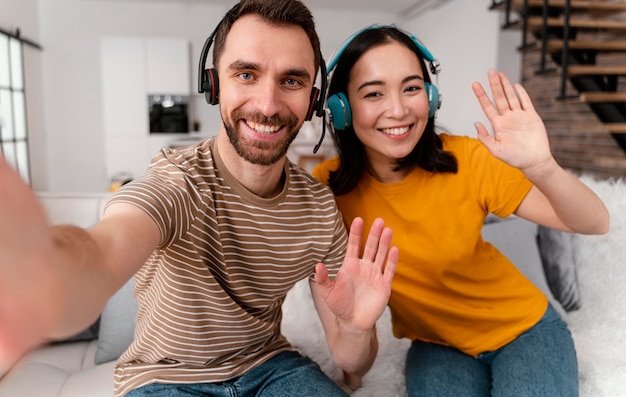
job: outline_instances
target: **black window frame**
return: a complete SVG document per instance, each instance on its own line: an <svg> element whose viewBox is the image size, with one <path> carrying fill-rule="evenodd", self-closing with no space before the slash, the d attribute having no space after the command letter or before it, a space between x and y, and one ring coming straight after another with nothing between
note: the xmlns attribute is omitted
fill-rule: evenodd
<svg viewBox="0 0 626 397"><path fill-rule="evenodd" d="M24 46L29 45L41 50L38 44L22 37L18 28L14 33L0 29L0 154L21 176L27 183L31 185L31 162L29 146L29 137L26 94L26 84Z"/></svg>

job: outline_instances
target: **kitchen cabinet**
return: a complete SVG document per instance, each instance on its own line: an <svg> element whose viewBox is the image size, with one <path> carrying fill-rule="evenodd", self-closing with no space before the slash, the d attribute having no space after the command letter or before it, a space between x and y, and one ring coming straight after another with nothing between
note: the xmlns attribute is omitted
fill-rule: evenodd
<svg viewBox="0 0 626 397"><path fill-rule="evenodd" d="M151 136L149 132L149 117L148 94L164 94L191 95L190 43L185 39L171 38L153 38L118 36L101 38L101 71L105 161L106 175L108 179L119 173L128 173L135 178L143 174L151 159L158 150L158 145L172 136Z"/></svg>
<svg viewBox="0 0 626 397"><path fill-rule="evenodd" d="M148 93L159 94L165 93L169 94L186 95L190 95L191 88L190 69L190 49L189 44L186 40L174 39L146 39L146 63L147 89Z"/></svg>

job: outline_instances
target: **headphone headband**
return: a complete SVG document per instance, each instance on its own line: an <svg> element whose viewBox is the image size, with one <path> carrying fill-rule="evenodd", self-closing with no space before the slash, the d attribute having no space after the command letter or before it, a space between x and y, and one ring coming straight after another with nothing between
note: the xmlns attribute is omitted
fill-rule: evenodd
<svg viewBox="0 0 626 397"><path fill-rule="evenodd" d="M203 94L211 90L206 85L208 81L205 77L206 66L206 62L208 57L209 50L219 29L229 15L236 16L237 13L241 5L241 2L239 2L230 9L220 21L215 28L208 38L206 39L202 49L198 67L198 92ZM216 104L217 102L213 103L209 102L211 104Z"/></svg>
<svg viewBox="0 0 626 397"><path fill-rule="evenodd" d="M198 93L204 93L207 91L207 87L204 86L205 80L203 77L203 75L206 69L206 61L208 57L209 50L212 44L215 35L221 24L223 20L217 25L215 30L211 34L205 41L202 50L198 66Z"/></svg>
<svg viewBox="0 0 626 397"><path fill-rule="evenodd" d="M364 28L356 32L350 36L338 50L331 56L331 60L327 66L328 73L332 72L336 66L341 56L350 43L359 35L364 32L370 30L384 28L393 28L403 33L410 38L419 50L424 58L431 64L430 69L431 73L436 74L440 73L441 69L439 62L425 46L416 36L399 28L394 25L379 25L375 24Z"/></svg>

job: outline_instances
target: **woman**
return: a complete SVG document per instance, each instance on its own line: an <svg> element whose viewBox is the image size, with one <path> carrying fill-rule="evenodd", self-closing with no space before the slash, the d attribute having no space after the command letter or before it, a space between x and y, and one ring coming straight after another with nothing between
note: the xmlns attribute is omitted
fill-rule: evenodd
<svg viewBox="0 0 626 397"><path fill-rule="evenodd" d="M492 127L493 135L480 123L476 123L477 139L435 132L434 114L440 99L429 75L425 61L431 62L431 72L437 72L434 57L417 39L392 26L372 26L354 34L329 64L329 70L334 70L329 88L329 103L338 157L318 165L312 173L331 187L347 225L358 215L368 223L381 216L394 231L393 243L401 250L389 303L394 335L413 340L406 358L406 383L409 396L578 396L577 360L571 333L543 294L499 252L481 239L481 228L489 212L503 218L513 214L533 222L564 231L589 234L607 233L610 219L603 203L591 190L559 166L551 155L546 130L523 87L511 84L504 75L493 70L488 73L494 104L478 82L471 86Z"/></svg>

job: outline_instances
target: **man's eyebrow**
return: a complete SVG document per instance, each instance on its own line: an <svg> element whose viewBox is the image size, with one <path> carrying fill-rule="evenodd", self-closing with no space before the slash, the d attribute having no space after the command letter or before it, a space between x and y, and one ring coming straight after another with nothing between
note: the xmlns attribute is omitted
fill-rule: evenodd
<svg viewBox="0 0 626 397"><path fill-rule="evenodd" d="M228 67L228 69L235 70L258 70L261 68L260 67L257 63L240 60L238 60L231 63Z"/></svg>
<svg viewBox="0 0 626 397"><path fill-rule="evenodd" d="M378 80L374 80L370 81L367 81L362 84L358 87L357 86L357 91L369 86L379 85L383 85L386 84L382 81ZM403 84L408 82L412 80L424 80L422 76L418 75L412 75L405 77L402 81Z"/></svg>
<svg viewBox="0 0 626 397"><path fill-rule="evenodd" d="M230 64L228 68L230 70L260 70L261 68L258 63L241 60L237 60ZM299 78L307 82L312 80L310 73L306 69L300 68L295 68L293 69L289 69L284 72L284 75L287 76Z"/></svg>
<svg viewBox="0 0 626 397"><path fill-rule="evenodd" d="M307 70L305 69L295 68L297 69L293 69L287 70L285 74L288 76L291 76L301 78L302 80L309 81L311 80L311 76Z"/></svg>

